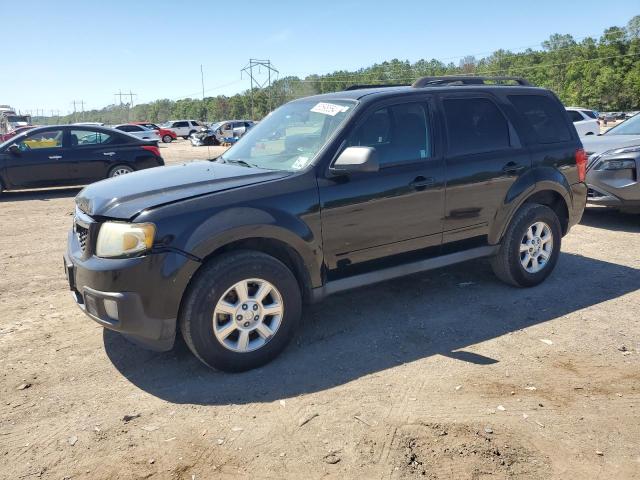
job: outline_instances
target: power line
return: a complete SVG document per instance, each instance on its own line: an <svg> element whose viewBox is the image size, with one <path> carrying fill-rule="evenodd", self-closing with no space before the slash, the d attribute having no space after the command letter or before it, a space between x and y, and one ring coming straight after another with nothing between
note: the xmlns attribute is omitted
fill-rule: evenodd
<svg viewBox="0 0 640 480"><path fill-rule="evenodd" d="M241 79L243 73L248 74L250 79L251 116L255 119L254 108L254 103L253 92L256 87L260 89L265 88L263 87L268 86L269 102L268 108L270 112L272 108L271 95L271 73L273 72L277 75L279 75L279 71L274 68L270 60L250 59L248 64L241 71ZM267 71L267 78L261 81L254 73L254 69L257 69L259 74L263 66Z"/></svg>

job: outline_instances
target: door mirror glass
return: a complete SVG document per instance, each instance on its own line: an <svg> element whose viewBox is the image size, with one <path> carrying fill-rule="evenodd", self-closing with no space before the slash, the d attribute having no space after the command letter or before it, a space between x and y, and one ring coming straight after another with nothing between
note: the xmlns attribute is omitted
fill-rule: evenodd
<svg viewBox="0 0 640 480"><path fill-rule="evenodd" d="M332 169L337 172L342 172L346 173L353 172L376 172L379 170L379 166L376 149L372 147L353 146L345 149L336 160Z"/></svg>

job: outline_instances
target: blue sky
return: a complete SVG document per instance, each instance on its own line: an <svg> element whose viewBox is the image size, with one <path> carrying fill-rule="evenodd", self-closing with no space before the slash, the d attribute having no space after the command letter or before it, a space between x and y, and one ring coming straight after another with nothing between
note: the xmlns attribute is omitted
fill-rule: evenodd
<svg viewBox="0 0 640 480"><path fill-rule="evenodd" d="M596 1L538 1L524 2L502 1L485 2L460 0L451 2L419 0L370 1L277 1L228 0L224 2L196 1L186 2L157 0L63 1L31 0L19 3L14 0L0 0L3 45L0 72L0 104L7 103L21 110L58 109L63 113L70 112L72 100L84 100L86 109L100 108L115 101L114 93L120 90L137 92L136 103L162 98L200 97L201 93L200 64L204 67L206 95L233 94L249 87L247 76L240 78L240 70L251 57L270 59L283 76L325 73L340 69L354 69L393 58L406 59L434 58L457 63L460 57L471 54L481 56L499 48L517 50L527 46L536 47L552 33L569 33L578 38L599 34L610 25L624 26L631 17L640 13L638 0Z"/></svg>

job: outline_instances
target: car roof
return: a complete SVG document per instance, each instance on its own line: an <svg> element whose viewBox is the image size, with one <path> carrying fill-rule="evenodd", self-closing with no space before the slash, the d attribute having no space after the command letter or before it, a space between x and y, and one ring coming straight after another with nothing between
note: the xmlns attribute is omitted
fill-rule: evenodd
<svg viewBox="0 0 640 480"><path fill-rule="evenodd" d="M584 107L576 107L568 106L567 105L566 110L580 110L593 111L592 109Z"/></svg>
<svg viewBox="0 0 640 480"><path fill-rule="evenodd" d="M430 93L473 92L497 92L516 93L522 93L549 94L547 89L529 86L495 85L440 85L438 86L417 87L407 86L382 87L354 89L316 95L293 100L292 102L313 101L347 100L362 101L370 101L403 96L418 95Z"/></svg>

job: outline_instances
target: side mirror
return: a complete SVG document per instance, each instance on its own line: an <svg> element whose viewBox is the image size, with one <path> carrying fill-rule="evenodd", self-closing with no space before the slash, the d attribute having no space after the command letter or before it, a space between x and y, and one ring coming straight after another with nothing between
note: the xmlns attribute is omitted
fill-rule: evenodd
<svg viewBox="0 0 640 480"><path fill-rule="evenodd" d="M13 144L9 146L7 150L10 154L15 155L20 155L20 149L18 145L17 144Z"/></svg>
<svg viewBox="0 0 640 480"><path fill-rule="evenodd" d="M375 148L369 147L353 146L345 149L336 160L332 168L334 171L347 173L354 172L377 172L379 169L379 165Z"/></svg>

